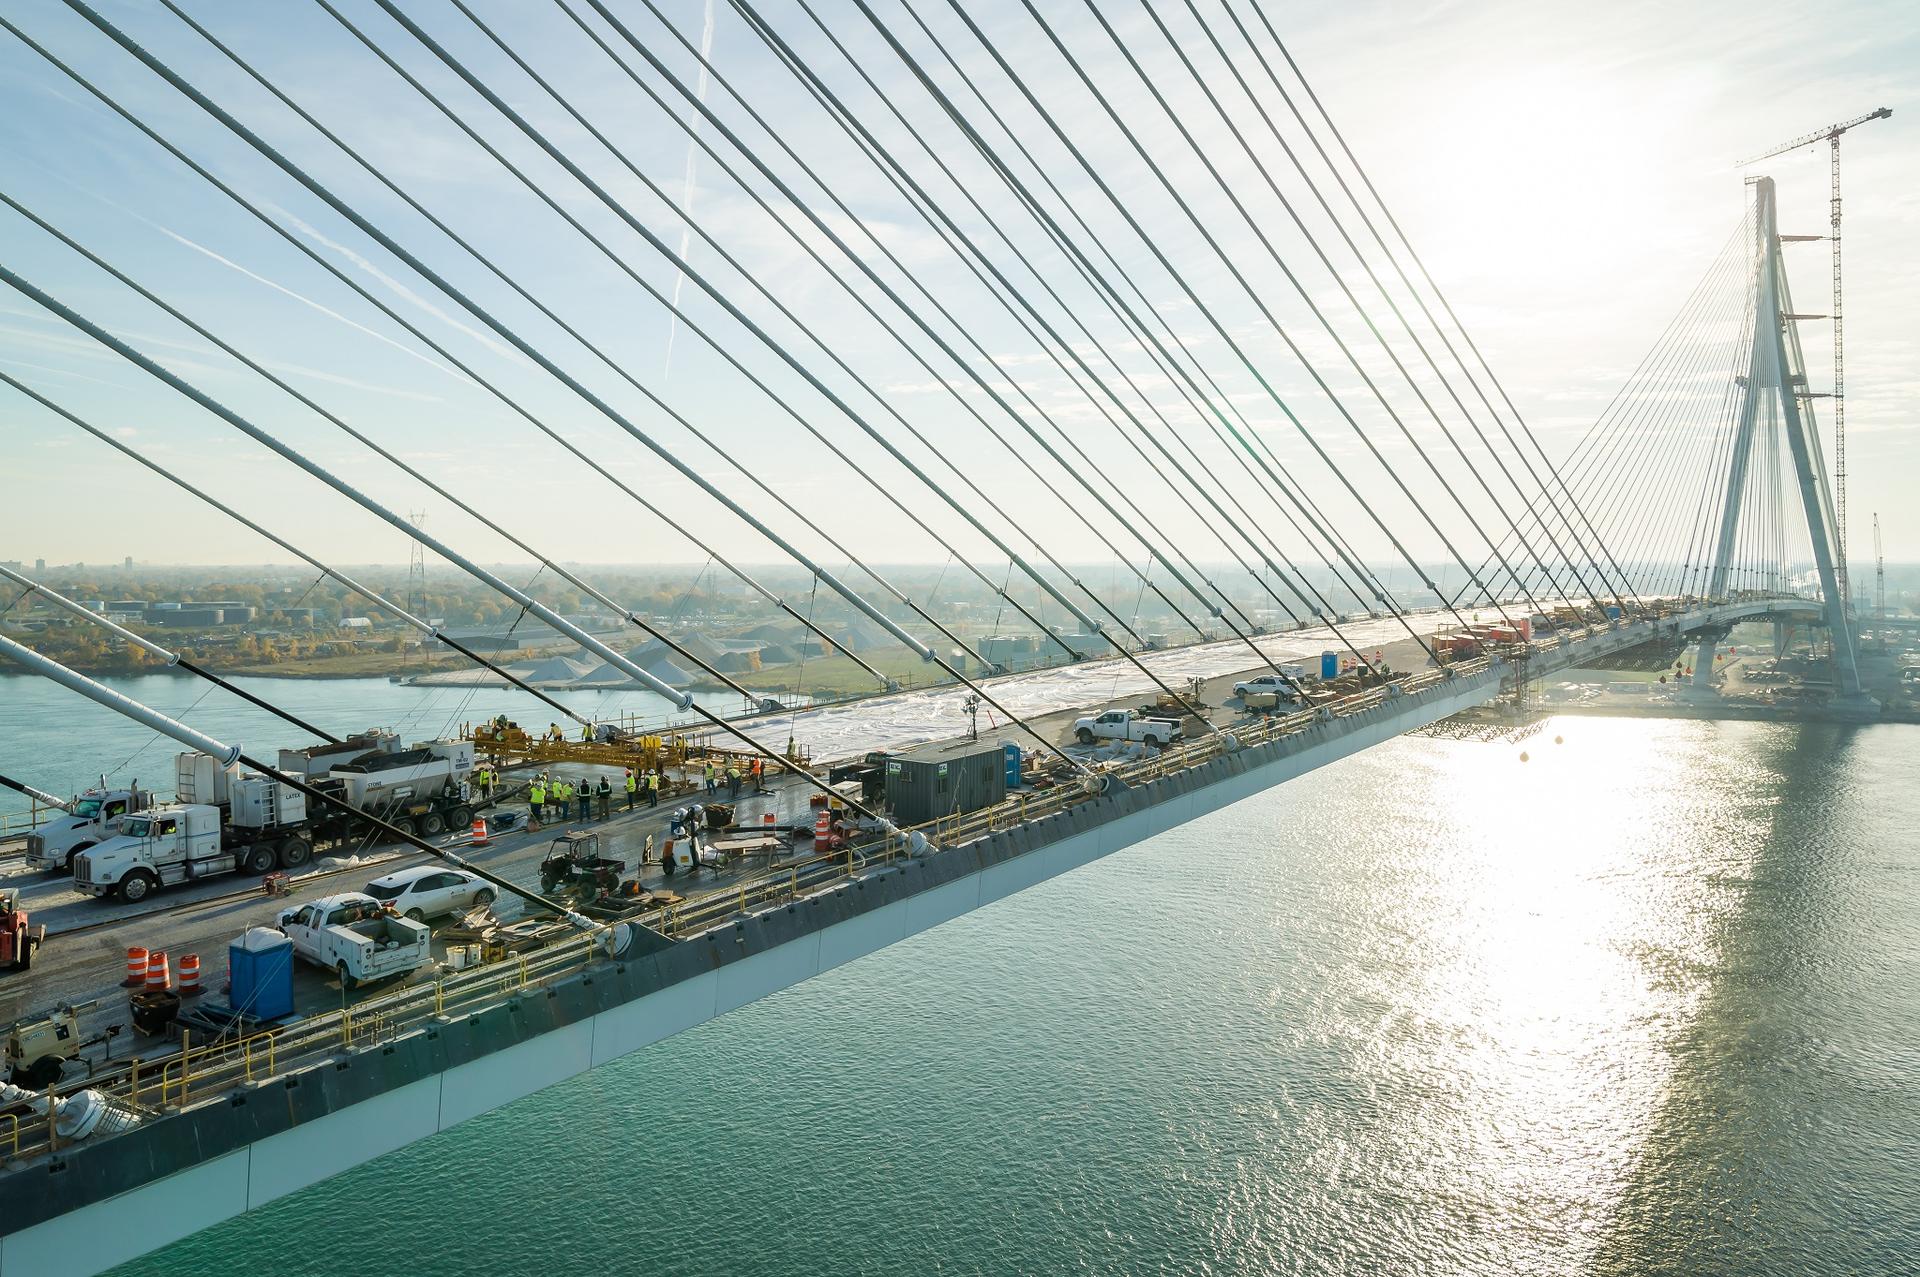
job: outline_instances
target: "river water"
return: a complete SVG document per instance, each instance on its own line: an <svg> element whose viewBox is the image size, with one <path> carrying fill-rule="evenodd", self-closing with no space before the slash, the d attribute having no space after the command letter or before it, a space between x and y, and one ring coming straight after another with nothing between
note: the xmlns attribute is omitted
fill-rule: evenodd
<svg viewBox="0 0 1920 1277"><path fill-rule="evenodd" d="M1404 738L1256 797L130 1264L122 1274L321 1274L398 1265L411 1272L968 1273L1836 1274L1913 1272L1920 1257L1920 729L1560 718L1520 745ZM9 679L0 771L72 746L40 719L26 738ZM380 683L346 720L392 721L419 692ZM318 693L311 710L349 703L341 684L280 684ZM445 703L416 715L426 735L450 714Z"/></svg>

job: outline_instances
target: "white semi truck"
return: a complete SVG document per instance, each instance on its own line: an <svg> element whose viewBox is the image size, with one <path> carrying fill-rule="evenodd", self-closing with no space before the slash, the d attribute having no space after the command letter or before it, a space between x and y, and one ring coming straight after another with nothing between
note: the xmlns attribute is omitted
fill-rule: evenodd
<svg viewBox="0 0 1920 1277"><path fill-rule="evenodd" d="M135 786L127 788L91 788L74 799L67 807L67 814L44 824L28 836L25 860L29 868L70 870L72 856L111 836L123 816L144 810L152 805L153 793Z"/></svg>
<svg viewBox="0 0 1920 1277"><path fill-rule="evenodd" d="M351 810L309 799L305 793L270 777L222 766L208 754L184 753L177 757L177 803L150 807L138 817L123 819L118 833L71 858L75 890L137 902L157 888L242 871L259 874L306 865L316 848L339 842L360 843L378 835L370 816L427 838L471 822L468 785L474 757L471 741L431 741L401 751L391 733L355 738L352 746L281 752L280 769L343 801Z"/></svg>

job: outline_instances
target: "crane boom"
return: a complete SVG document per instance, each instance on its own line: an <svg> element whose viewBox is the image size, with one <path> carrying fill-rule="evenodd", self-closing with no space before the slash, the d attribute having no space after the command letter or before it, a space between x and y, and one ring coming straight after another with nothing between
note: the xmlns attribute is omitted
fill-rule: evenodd
<svg viewBox="0 0 1920 1277"><path fill-rule="evenodd" d="M1891 117L1892 109L1882 107L1855 119L1831 125L1817 131L1778 146L1768 151L1737 162L1735 167L1745 167L1787 152L1825 140L1831 141L1850 129L1871 121Z"/></svg>

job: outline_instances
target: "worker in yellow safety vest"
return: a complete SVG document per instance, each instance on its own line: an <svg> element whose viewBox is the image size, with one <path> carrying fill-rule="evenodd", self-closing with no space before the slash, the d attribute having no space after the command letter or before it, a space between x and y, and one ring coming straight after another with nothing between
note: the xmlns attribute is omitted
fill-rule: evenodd
<svg viewBox="0 0 1920 1277"><path fill-rule="evenodd" d="M542 819L547 794L547 790L544 778L536 777L531 783L529 789L529 802L532 819L537 822Z"/></svg>
<svg viewBox="0 0 1920 1277"><path fill-rule="evenodd" d="M657 807L659 802L660 776L657 770L650 769L646 777L646 782L648 790L650 807Z"/></svg>
<svg viewBox="0 0 1920 1277"><path fill-rule="evenodd" d="M580 739L584 743L591 743L593 740L593 728L591 724L586 724L582 726Z"/></svg>
<svg viewBox="0 0 1920 1277"><path fill-rule="evenodd" d="M638 779L634 770L630 768L625 772L624 784L626 799L626 809L630 812L634 809L636 791L638 787Z"/></svg>
<svg viewBox="0 0 1920 1277"><path fill-rule="evenodd" d="M715 792L717 776L715 764L710 760L705 764L704 773L705 791L710 796Z"/></svg>

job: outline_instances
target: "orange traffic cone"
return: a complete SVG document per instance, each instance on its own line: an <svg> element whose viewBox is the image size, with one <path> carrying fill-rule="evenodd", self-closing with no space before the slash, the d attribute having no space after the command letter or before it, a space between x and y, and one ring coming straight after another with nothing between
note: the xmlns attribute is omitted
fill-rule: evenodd
<svg viewBox="0 0 1920 1277"><path fill-rule="evenodd" d="M200 961L197 954L185 954L181 960L177 992L182 998L200 995L202 991L200 984Z"/></svg>

